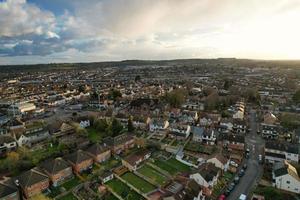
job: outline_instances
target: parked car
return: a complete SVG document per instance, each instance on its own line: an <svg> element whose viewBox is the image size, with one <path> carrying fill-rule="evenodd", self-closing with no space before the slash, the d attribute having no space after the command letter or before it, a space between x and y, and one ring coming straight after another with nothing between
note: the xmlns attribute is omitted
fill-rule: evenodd
<svg viewBox="0 0 300 200"><path fill-rule="evenodd" d="M247 196L245 194L241 194L238 200L246 200L247 198Z"/></svg>
<svg viewBox="0 0 300 200"><path fill-rule="evenodd" d="M239 178L240 177L244 176L245 172L243 169L238 173Z"/></svg>
<svg viewBox="0 0 300 200"><path fill-rule="evenodd" d="M228 189L230 192L234 190L235 186L235 184L233 183L231 183L228 188Z"/></svg>
<svg viewBox="0 0 300 200"><path fill-rule="evenodd" d="M259 164L263 164L263 159L261 153L258 157L258 160Z"/></svg>
<svg viewBox="0 0 300 200"><path fill-rule="evenodd" d="M238 167L238 164L235 162L231 160L230 163L230 165L235 166L233 167Z"/></svg>
<svg viewBox="0 0 300 200"><path fill-rule="evenodd" d="M234 183L237 184L238 183L240 178L238 177L240 176L236 176L234 179Z"/></svg>
<svg viewBox="0 0 300 200"><path fill-rule="evenodd" d="M223 194L219 196L218 200L225 200L226 199L226 195Z"/></svg>
<svg viewBox="0 0 300 200"><path fill-rule="evenodd" d="M243 169L246 170L247 169L247 165L246 162L243 166Z"/></svg>

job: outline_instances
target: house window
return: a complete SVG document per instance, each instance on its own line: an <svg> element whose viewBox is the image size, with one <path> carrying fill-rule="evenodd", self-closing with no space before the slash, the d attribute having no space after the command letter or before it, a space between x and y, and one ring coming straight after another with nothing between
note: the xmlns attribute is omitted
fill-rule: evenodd
<svg viewBox="0 0 300 200"><path fill-rule="evenodd" d="M290 184L290 181L286 181L287 184Z"/></svg>

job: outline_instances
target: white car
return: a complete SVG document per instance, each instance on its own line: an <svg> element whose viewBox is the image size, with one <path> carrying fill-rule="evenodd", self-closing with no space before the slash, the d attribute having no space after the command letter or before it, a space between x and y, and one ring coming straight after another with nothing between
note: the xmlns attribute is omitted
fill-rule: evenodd
<svg viewBox="0 0 300 200"><path fill-rule="evenodd" d="M233 167L238 167L238 164L235 162L231 160L230 163L230 165L235 166Z"/></svg>
<svg viewBox="0 0 300 200"><path fill-rule="evenodd" d="M241 194L239 198L239 200L246 200L247 198L248 197L244 194Z"/></svg>

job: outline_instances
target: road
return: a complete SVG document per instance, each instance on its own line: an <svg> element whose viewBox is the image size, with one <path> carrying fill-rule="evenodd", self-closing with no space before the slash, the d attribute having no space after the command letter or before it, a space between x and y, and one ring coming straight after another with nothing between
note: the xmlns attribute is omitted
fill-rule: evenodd
<svg viewBox="0 0 300 200"><path fill-rule="evenodd" d="M263 140L257 133L256 111L251 109L249 119L250 130L249 134L245 137L245 142L247 146L250 150L250 155L249 159L244 161L244 163L247 163L247 168L244 175L231 193L227 199L230 200L237 200L241 194L245 194L248 196L251 191L254 187L259 181L263 173L263 167L258 162L258 155L263 153L264 142Z"/></svg>

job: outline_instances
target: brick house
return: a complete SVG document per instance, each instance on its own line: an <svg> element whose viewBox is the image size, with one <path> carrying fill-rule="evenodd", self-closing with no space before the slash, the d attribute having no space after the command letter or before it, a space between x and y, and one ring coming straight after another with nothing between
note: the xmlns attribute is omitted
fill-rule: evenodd
<svg viewBox="0 0 300 200"><path fill-rule="evenodd" d="M103 162L107 160L111 157L111 149L106 145L101 145L97 143L88 148L86 151L90 156L92 156L95 162L99 162L99 163Z"/></svg>
<svg viewBox="0 0 300 200"><path fill-rule="evenodd" d="M44 191L45 190L49 187L49 179L47 175L43 173L40 169L35 168L21 174L20 176L14 178L14 182L18 187L19 185L21 189L25 198L29 198Z"/></svg>
<svg viewBox="0 0 300 200"><path fill-rule="evenodd" d="M122 134L113 138L112 137L108 137L104 139L104 144L108 145L111 149L113 154L119 154L124 151L128 149L133 148L135 144L135 140L133 136L129 135L124 133L125 134Z"/></svg>
<svg viewBox="0 0 300 200"><path fill-rule="evenodd" d="M0 200L18 200L20 199L19 192L17 188L17 187L7 184L3 183L0 183Z"/></svg>
<svg viewBox="0 0 300 200"><path fill-rule="evenodd" d="M150 152L146 150L142 150L142 151L137 152L128 156L123 159L122 160L122 164L126 167L131 171L135 171L140 163L147 159L151 156L151 152Z"/></svg>
<svg viewBox="0 0 300 200"><path fill-rule="evenodd" d="M93 158L85 152L81 150L77 150L77 151L73 153L66 156L65 158L72 166L74 172L76 173L80 173L87 170L91 168L93 164Z"/></svg>
<svg viewBox="0 0 300 200"><path fill-rule="evenodd" d="M57 186L64 182L64 181L69 179L73 177L72 166L66 161L61 158L57 158L44 162L41 166L41 167L47 175L48 175L53 186Z"/></svg>

